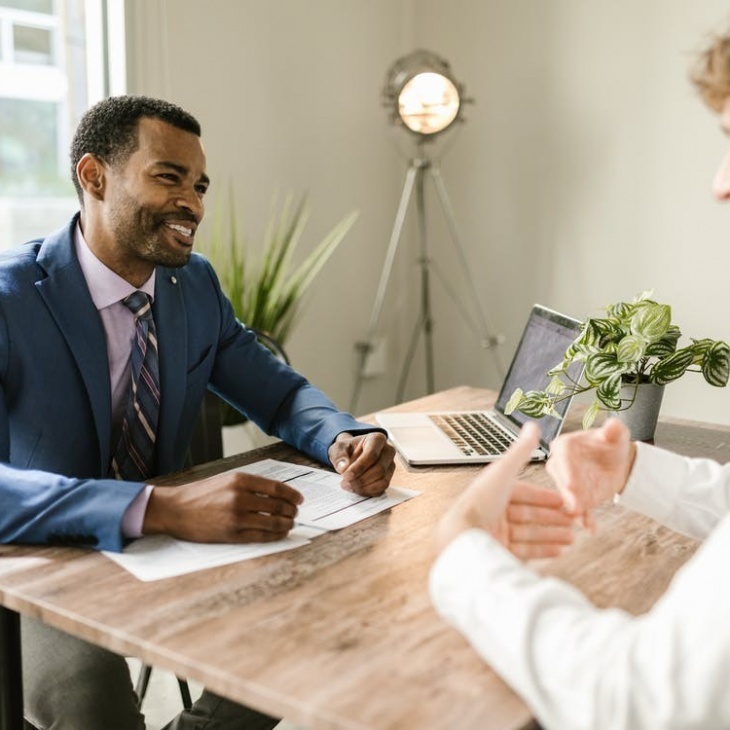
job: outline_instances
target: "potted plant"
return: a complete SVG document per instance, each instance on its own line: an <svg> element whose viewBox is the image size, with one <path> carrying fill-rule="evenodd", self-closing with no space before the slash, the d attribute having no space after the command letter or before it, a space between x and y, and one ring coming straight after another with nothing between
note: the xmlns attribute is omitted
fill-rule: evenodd
<svg viewBox="0 0 730 730"><path fill-rule="evenodd" d="M211 237L202 241L201 250L212 262L220 278L222 288L232 303L237 318L250 328L260 333L265 344L271 341L282 349L297 318L302 299L313 280L348 233L358 216L356 212L349 213L335 225L301 262L295 264L293 258L311 212L307 195L287 195L280 206L276 195L272 200L266 231L260 244L253 247L239 230L232 190L229 194L228 215L214 215ZM226 426L244 422L245 418L233 408L222 402L222 424Z"/></svg>
<svg viewBox="0 0 730 730"><path fill-rule="evenodd" d="M544 391L514 391L506 408L508 413L518 410L530 417L557 416L554 406L558 401L593 390L594 398L583 417L583 428L590 428L600 410L613 412L619 415L641 410L639 402L645 392L654 394L655 403L648 430L639 436L632 430L633 438L652 438L664 386L688 372L699 372L710 385L724 387L730 374L730 346L722 340L692 339L689 344L679 349L678 342L682 334L678 326L671 323L671 307L652 300L652 292L644 292L631 302L620 302L606 307L606 317L586 319L582 324L580 334L567 350L561 363L547 373L552 378Z"/></svg>

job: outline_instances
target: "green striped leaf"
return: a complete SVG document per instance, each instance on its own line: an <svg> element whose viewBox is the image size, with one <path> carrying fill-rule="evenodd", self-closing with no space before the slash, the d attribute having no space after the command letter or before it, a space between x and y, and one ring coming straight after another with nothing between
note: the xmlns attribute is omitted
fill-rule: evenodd
<svg viewBox="0 0 730 730"><path fill-rule="evenodd" d="M648 357L656 357L660 359L667 357L677 350L677 343L681 335L679 328L675 325L672 325L664 336L659 340L648 345L645 354Z"/></svg>
<svg viewBox="0 0 730 730"><path fill-rule="evenodd" d="M620 393L621 389L622 379L620 373L608 378L602 383L598 387L596 391L596 396L607 409L612 410L618 410L621 406L621 398Z"/></svg>
<svg viewBox="0 0 730 730"><path fill-rule="evenodd" d="M652 382L658 385L664 385L675 380L685 373L688 367L692 364L694 357L692 346L678 350L663 360L656 363L652 369L650 377Z"/></svg>
<svg viewBox="0 0 730 730"><path fill-rule="evenodd" d="M597 386L613 375L622 373L626 370L626 366L619 362L615 352L600 352L592 355L588 358L584 375L586 380L592 385Z"/></svg>
<svg viewBox="0 0 730 730"><path fill-rule="evenodd" d="M716 341L706 354L702 366L702 372L705 379L709 384L718 387L722 387L727 385L730 374L730 347L725 341Z"/></svg>
<svg viewBox="0 0 730 730"><path fill-rule="evenodd" d="M566 389L565 385L558 375L553 376L544 391L549 395L554 396L560 396Z"/></svg>
<svg viewBox="0 0 730 730"><path fill-rule="evenodd" d="M535 418L539 418L553 411L552 399L545 393L541 391L533 391L525 392L516 408L526 415Z"/></svg>
<svg viewBox="0 0 730 730"><path fill-rule="evenodd" d="M627 320L631 315L634 308L632 304L624 302L620 302L607 307L607 312L609 317L621 320Z"/></svg>
<svg viewBox="0 0 730 730"><path fill-rule="evenodd" d="M582 425L583 429L587 429L591 427L600 409L601 404L599 400L594 400L590 406L586 410L583 418Z"/></svg>
<svg viewBox="0 0 730 730"><path fill-rule="evenodd" d="M646 341L641 337L637 335L626 335L618 344L616 352L618 361L624 363L636 363L643 357L646 347Z"/></svg>
<svg viewBox="0 0 730 730"><path fill-rule="evenodd" d="M631 331L634 335L638 335L651 342L661 339L669 330L671 323L671 306L648 301L638 303L631 317Z"/></svg>
<svg viewBox="0 0 730 730"><path fill-rule="evenodd" d="M516 388L510 397L505 407L505 412L508 416L513 412L519 408L519 405L523 398L524 394L521 388Z"/></svg>
<svg viewBox="0 0 730 730"><path fill-rule="evenodd" d="M591 348L596 347L599 345L602 335L600 326L597 324L598 320L594 319L587 319L584 323L582 333L571 346L578 349L583 348Z"/></svg>

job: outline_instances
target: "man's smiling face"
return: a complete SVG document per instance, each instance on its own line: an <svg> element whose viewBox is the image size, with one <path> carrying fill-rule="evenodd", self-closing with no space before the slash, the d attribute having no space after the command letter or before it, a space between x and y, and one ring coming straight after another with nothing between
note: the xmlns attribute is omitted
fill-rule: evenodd
<svg viewBox="0 0 730 730"><path fill-rule="evenodd" d="M152 268L157 264L172 267L184 266L189 260L197 227L204 214L203 198L209 183L205 170L206 161L200 139L195 135L154 118L141 118L138 128L138 147L124 163L106 167L106 188L103 205L106 231L112 236L115 256L124 269Z"/></svg>

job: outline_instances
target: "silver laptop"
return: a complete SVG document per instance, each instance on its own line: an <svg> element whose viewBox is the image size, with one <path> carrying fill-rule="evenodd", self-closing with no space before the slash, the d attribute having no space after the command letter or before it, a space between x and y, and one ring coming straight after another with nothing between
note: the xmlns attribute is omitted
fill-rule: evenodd
<svg viewBox="0 0 730 730"><path fill-rule="evenodd" d="M499 458L514 440L525 422L531 420L539 422L542 433L539 447L532 455L533 462L547 459L550 444L562 429L563 419L550 416L534 419L516 411L507 416L503 410L515 389L519 387L524 391L545 389L550 379L546 373L560 363L566 350L579 334L580 322L539 305L534 305L493 409L481 411L434 412L420 413L381 413L376 415L378 423L387 430L391 441L408 463L415 465L428 465L490 462ZM556 404L556 410L564 417L571 401L567 399ZM580 365L576 364L571 374L577 381L581 374Z"/></svg>

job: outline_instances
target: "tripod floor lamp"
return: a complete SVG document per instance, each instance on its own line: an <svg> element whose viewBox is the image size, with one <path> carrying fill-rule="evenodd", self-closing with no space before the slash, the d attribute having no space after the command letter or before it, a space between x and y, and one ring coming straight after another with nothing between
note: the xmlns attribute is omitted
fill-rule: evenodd
<svg viewBox="0 0 730 730"><path fill-rule="evenodd" d="M505 339L500 335L493 335L480 305L478 294L459 236L453 211L438 162L427 154L427 146L436 137L461 119L462 106L467 101L463 97L463 86L453 79L448 63L433 53L425 50L416 50L395 62L388 72L383 93L384 105L391 110L392 122L401 126L415 138L416 154L410 159L369 323L366 339L358 344L358 369L350 409L355 412L366 374L367 360L373 349L386 294L408 209L415 189L419 241L420 297L420 310L399 379L396 400L401 401L421 334L424 338L426 386L429 393L435 390L431 274L436 274L465 321L477 335L482 346L491 350L499 375L504 373L497 346ZM425 182L432 181L446 220L451 240L465 276L474 314L470 315L429 256L425 196Z"/></svg>

